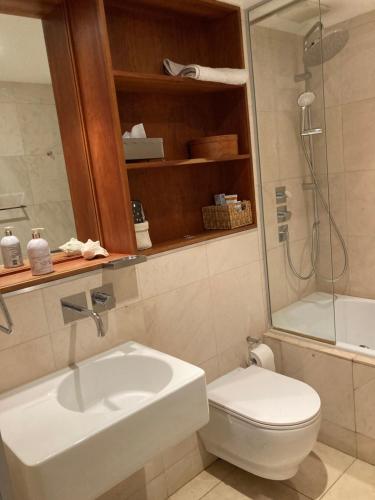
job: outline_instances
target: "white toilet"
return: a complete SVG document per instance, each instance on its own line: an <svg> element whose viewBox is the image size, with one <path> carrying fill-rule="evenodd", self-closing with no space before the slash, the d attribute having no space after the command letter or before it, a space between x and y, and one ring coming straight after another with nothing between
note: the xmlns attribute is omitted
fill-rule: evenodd
<svg viewBox="0 0 375 500"><path fill-rule="evenodd" d="M320 425L320 398L316 391L305 383L253 365L245 369L239 368L214 381L208 385L208 394L210 409L210 422L199 432L207 450L213 454L241 468L261 477L276 480L283 480L293 477L297 472L299 465L312 449L316 441Z"/></svg>

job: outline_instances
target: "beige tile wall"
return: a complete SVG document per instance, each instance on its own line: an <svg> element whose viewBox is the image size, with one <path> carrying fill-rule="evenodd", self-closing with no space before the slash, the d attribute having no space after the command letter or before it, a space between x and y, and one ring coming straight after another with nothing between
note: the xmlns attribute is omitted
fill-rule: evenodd
<svg viewBox="0 0 375 500"><path fill-rule="evenodd" d="M117 271L96 272L59 283L54 283L37 290L15 295L6 295L5 299L16 325L13 336L0 335L0 364L1 368L0 391L5 391L129 340L134 340L201 366L206 372L208 382L244 363L247 355L246 335L259 336L266 330L267 325L262 261L258 243L259 237L257 229L166 254L159 255L138 266ZM146 495L159 500L172 493L201 471L213 459L203 449L195 435L168 451L102 498L109 499L141 498ZM103 339L97 337L94 323L88 318L66 326L63 322L60 301L62 297L85 291L89 299L89 290L109 281L114 284L117 308L102 316L108 333Z"/></svg>
<svg viewBox="0 0 375 500"><path fill-rule="evenodd" d="M353 353L338 350L324 345L302 340L278 333L268 332L266 342L275 354L277 371L305 382L315 388L321 397L322 405L322 425L319 440L360 459L375 465L375 358L367 357Z"/></svg>
<svg viewBox="0 0 375 500"><path fill-rule="evenodd" d="M165 351L197 364L204 368L208 382L246 361L246 334L260 335L267 327L262 253L259 246L260 233L254 230L249 232L151 258L146 264L117 272L106 271L49 286L41 290L6 298L7 302L16 320L16 331L12 337L0 336L1 391L7 390L131 339ZM296 261L300 262L306 246L305 220L311 210L299 187L308 172L295 170L303 165L295 142L280 148L280 139L296 140L297 114L291 115L299 91L290 80L296 69L296 46L290 38L285 48L293 57L287 72L282 69L286 54L275 51L272 56L279 60L277 95L271 92L272 73L267 65L261 66L262 88L258 104L263 160L267 166L263 184L266 197L266 228L269 245L268 259L275 286L273 294L274 311L315 288L313 282L304 290L286 274L285 257L277 240L275 213L272 191L281 180L293 194L290 205L296 215L292 223ZM351 454L375 464L375 433L371 423L375 408L372 395L375 378L375 367L351 354L335 356L334 352L316 348L317 344L301 345L300 341L292 338L288 345L277 336L267 339L275 354L277 370L308 382L318 390L322 397L324 417L320 440ZM100 500L149 499L160 500L166 498L197 474L214 459L203 450L200 440L194 435L156 457L142 469L103 496ZM118 304L104 319L109 332L105 338L98 340L91 320L82 320L73 325L64 326L59 305L62 296L95 287L107 282L114 282ZM340 155L341 136L332 125L332 144L340 145L329 152L338 166L330 172L340 174L344 167L344 152ZM271 37L260 35L260 57L263 61L270 47L277 48ZM342 108L332 111L331 123L341 123ZM21 145L16 136L13 143L0 146L12 148L12 154L19 152ZM0 86L0 100L9 100L8 90ZM331 100L337 99L337 94L332 90ZM336 89L330 80L327 88ZM289 131L282 130L286 122ZM25 168L21 162L17 168Z"/></svg>
<svg viewBox="0 0 375 500"><path fill-rule="evenodd" d="M324 85L326 104L327 145L328 149L330 201L332 211L347 243L350 267L349 272L335 287L337 292L360 297L375 298L375 262L373 256L375 232L375 199L374 195L375 167L375 143L373 139L375 130L375 89L374 85L375 65L375 11L368 13L331 28L344 28L349 30L349 41L342 51L324 65ZM334 234L333 245L334 267L337 273L342 269L343 252ZM313 70L312 88L321 91L319 68ZM319 288L325 286L319 282Z"/></svg>
<svg viewBox="0 0 375 500"><path fill-rule="evenodd" d="M0 212L0 228L8 225L16 227L14 231L19 238L25 255L26 244L31 239L31 227L46 227L45 235L53 250L75 235L75 227L57 116L53 93L51 85L4 82L0 82L0 207L9 206L9 202L2 196L23 192L25 197L23 201L27 208Z"/></svg>

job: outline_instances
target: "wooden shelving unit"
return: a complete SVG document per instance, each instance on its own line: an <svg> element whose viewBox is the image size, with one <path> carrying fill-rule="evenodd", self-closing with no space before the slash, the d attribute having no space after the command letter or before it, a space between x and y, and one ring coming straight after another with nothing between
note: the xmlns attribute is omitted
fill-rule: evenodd
<svg viewBox="0 0 375 500"><path fill-rule="evenodd" d="M118 149L122 150L121 135L137 123L144 123L148 137L162 137L164 141L165 160L157 161L125 163L124 180L130 199L141 200L150 226L150 234L154 247L146 254L152 254L256 227L255 202L246 86L207 82L165 75L163 71L163 59L167 57L177 62L198 64L206 66L244 68L240 8L215 0L184 0L180 2L173 0L104 0L105 21L108 34L111 70L116 93L119 122ZM251 200L254 221L252 225L230 231L204 231L201 207L212 204L215 193L237 193L240 199ZM219 159L189 159L188 142L201 137L237 133L239 140L239 154Z"/></svg>

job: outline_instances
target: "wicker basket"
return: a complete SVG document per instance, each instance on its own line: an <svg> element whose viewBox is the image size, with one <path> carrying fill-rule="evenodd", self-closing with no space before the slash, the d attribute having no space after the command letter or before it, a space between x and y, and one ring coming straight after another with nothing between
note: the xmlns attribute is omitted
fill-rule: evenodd
<svg viewBox="0 0 375 500"><path fill-rule="evenodd" d="M203 220L204 227L208 230L227 229L231 229L250 224L253 222L251 202L246 200L236 204L218 205L208 206L202 208Z"/></svg>

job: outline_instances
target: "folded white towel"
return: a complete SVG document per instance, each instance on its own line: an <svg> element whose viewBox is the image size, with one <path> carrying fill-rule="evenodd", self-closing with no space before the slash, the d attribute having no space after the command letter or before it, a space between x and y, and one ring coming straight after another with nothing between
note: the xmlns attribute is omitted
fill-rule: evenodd
<svg viewBox="0 0 375 500"><path fill-rule="evenodd" d="M164 59L164 67L167 73L173 76L187 77L198 80L216 82L228 84L239 85L246 83L248 79L248 72L244 69L220 68L214 68L206 67L194 64L188 65L185 66L174 62L169 59Z"/></svg>

